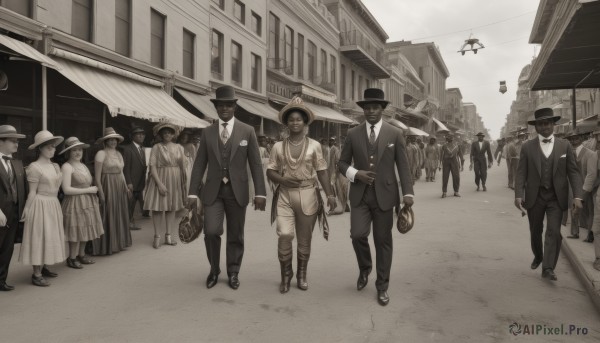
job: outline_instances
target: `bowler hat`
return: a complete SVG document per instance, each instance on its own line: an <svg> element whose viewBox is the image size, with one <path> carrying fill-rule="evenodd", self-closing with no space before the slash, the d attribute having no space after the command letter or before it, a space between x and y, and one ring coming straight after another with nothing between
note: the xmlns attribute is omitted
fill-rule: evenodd
<svg viewBox="0 0 600 343"><path fill-rule="evenodd" d="M530 125L534 125L539 121L546 120L550 119L556 122L562 117L558 115L554 115L553 109L549 108L539 108L541 109L537 109L534 113L534 119L528 121L529 126Z"/></svg>
<svg viewBox="0 0 600 343"><path fill-rule="evenodd" d="M215 98L209 100L212 102L216 104L218 102L237 102L238 99L235 96L235 89L231 86L222 86L218 88L217 88L215 92Z"/></svg>
<svg viewBox="0 0 600 343"><path fill-rule="evenodd" d="M60 155L71 149L78 147L80 147L83 149L89 148L90 145L82 142L76 137L68 137L64 142L64 149L58 154Z"/></svg>
<svg viewBox="0 0 600 343"><path fill-rule="evenodd" d="M0 128L0 138L14 138L21 139L26 137L25 135L17 133L17 131L13 126L9 125L1 125Z"/></svg>
<svg viewBox="0 0 600 343"><path fill-rule="evenodd" d="M29 150L33 150L37 147L49 142L53 142L56 145L60 144L64 139L62 136L55 136L50 132L46 130L43 130L39 132L34 136L34 143L29 146L28 148Z"/></svg>
<svg viewBox="0 0 600 343"><path fill-rule="evenodd" d="M382 108L386 108L389 103L385 98L384 92L382 89L374 88L368 88L364 90L363 100L355 102L361 107L369 103L377 103L381 104Z"/></svg>

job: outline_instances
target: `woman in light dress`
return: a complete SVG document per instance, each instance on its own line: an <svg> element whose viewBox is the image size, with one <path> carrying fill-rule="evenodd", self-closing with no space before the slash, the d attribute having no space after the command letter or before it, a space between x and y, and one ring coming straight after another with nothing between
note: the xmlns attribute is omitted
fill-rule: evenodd
<svg viewBox="0 0 600 343"><path fill-rule="evenodd" d="M29 192L23 213L24 229L23 239L18 260L25 264L33 266L32 283L37 286L44 287L51 285L44 277L54 277L58 275L50 271L47 266L65 261L65 241L63 223L63 216L61 206L57 197L62 178L59 166L51 161L56 151L56 146L63 141L63 137L55 136L48 131L42 130L35 135L33 144L29 146L29 150L35 150L39 155L38 159L26 168L26 172L29 188Z"/></svg>
<svg viewBox="0 0 600 343"><path fill-rule="evenodd" d="M97 152L95 159L95 180L98 190L104 229L104 234L99 238L92 241L93 255L110 255L124 250L132 245L132 238L129 226L129 221L128 198L133 195L127 186L123 172L124 164L123 156L117 149L118 144L124 140L122 136L116 133L113 128L109 127L104 130L104 136L97 140L96 144L104 144L104 149Z"/></svg>
<svg viewBox="0 0 600 343"><path fill-rule="evenodd" d="M161 230L165 230L165 237L164 244L173 246L177 244L171 236L171 232L176 226L175 218L176 212L184 208L187 196L186 167L187 161L183 146L173 143L180 128L168 123L160 123L153 128L154 135L161 140L152 147L149 161L150 175L145 193L144 210L152 211L152 215L155 233L153 247L157 249L161 246L160 237Z"/></svg>
<svg viewBox="0 0 600 343"><path fill-rule="evenodd" d="M90 146L81 142L75 137L69 137L64 144L64 148L58 155L63 155L67 161L62 167L62 188L65 195L62 205L64 220L65 238L69 246L69 256L67 260L67 266L72 268L79 269L83 268L82 264L91 264L96 263L91 258L85 255L85 248L88 241L101 237L104 232L97 194L99 189L92 185L93 178L87 166L81 162L83 150Z"/></svg>

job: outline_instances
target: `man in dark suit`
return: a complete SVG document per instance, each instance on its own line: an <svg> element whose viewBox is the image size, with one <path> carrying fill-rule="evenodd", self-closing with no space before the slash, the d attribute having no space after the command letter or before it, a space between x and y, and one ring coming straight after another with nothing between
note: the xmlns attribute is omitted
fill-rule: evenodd
<svg viewBox="0 0 600 343"><path fill-rule="evenodd" d="M225 86L216 89L216 99L212 99L220 120L204 130L195 162L192 171L189 194L191 199L187 207L192 207L198 194L204 207L204 222L205 244L211 271L206 282L207 288L211 288L217 283L220 270L220 258L221 236L223 232L223 220L226 215L227 222L227 244L226 251L229 286L236 290L240 284L238 275L244 251L244 229L246 210L249 201L248 164L251 173L255 192L254 205L256 210L264 211L266 203L266 190L261 158L254 128L234 118L237 101L233 87ZM206 183L202 185L202 177L207 169Z"/></svg>
<svg viewBox="0 0 600 343"><path fill-rule="evenodd" d="M135 225L134 214L136 204L140 203L140 209L143 213L143 193L146 181L146 176L147 170L146 159L143 145L145 138L145 132L143 128L139 127L135 127L130 134L132 142L129 144L123 147L124 168L123 171L128 189L132 192L132 197L129 198L130 230L140 230L140 228Z"/></svg>
<svg viewBox="0 0 600 343"><path fill-rule="evenodd" d="M393 208L401 202L395 168L397 168L403 193L404 206L413 206L413 181L406 154L405 142L400 130L382 120L382 113L389 102L384 99L384 92L380 89L371 88L364 91L364 100L356 103L363 108L366 121L349 131L338 162L339 171L351 181L350 192L351 216L351 237L360 270L356 289L361 290L366 286L372 267L371 252L368 239L373 222L373 235L376 251L376 260L378 301L383 307L389 303L388 289L393 251L392 233L393 221Z"/></svg>
<svg viewBox="0 0 600 343"><path fill-rule="evenodd" d="M493 157L491 152L491 148L489 142L484 140L485 134L481 132L476 134L478 141L472 143L471 147L470 158L470 169L473 169L475 174L475 182L477 186L477 191L481 190L480 189L480 181L484 192L487 191L486 185L487 175L487 169L491 168L493 161ZM486 165L486 153L488 157L487 160L488 163Z"/></svg>
<svg viewBox="0 0 600 343"><path fill-rule="evenodd" d="M535 119L527 122L534 126L539 136L524 143L521 149L519 163L515 177L515 206L521 210L523 206L527 211L531 236L531 246L535 257L530 267L535 270L542 262L542 277L551 280L557 280L554 270L558 259L562 238L560 230L562 214L568 207L569 184L573 193L573 206L576 213L582 209L582 181L574 152L572 148L566 140L555 137L553 133L555 122L561 118L554 114L551 108L542 108L535 111ZM545 241L542 248L542 235L545 216L547 220L546 225Z"/></svg>
<svg viewBox="0 0 600 343"><path fill-rule="evenodd" d="M10 291L15 288L6 283L9 267L13 252L15 243L19 241L22 234L19 230L19 221L22 214L26 199L26 179L22 161L13 159L12 154L16 153L18 149L18 139L25 138L25 135L18 134L15 128L9 125L2 125L0 128L0 291Z"/></svg>

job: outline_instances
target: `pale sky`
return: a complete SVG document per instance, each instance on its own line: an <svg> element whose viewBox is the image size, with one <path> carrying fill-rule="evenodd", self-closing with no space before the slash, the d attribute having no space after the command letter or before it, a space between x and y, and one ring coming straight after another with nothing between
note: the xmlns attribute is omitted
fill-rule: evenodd
<svg viewBox="0 0 600 343"><path fill-rule="evenodd" d="M446 84L447 88L459 87L463 96L463 101L474 103L493 139L497 138L509 112L512 101L516 98L517 80L521 70L525 65L530 63L534 54L534 45L527 44L539 2L535 0L515 0L493 1L469 0L362 0L390 37L387 41L410 40L416 43L433 42L438 46L450 74ZM486 48L476 54L468 53L464 56L457 52L472 31L474 37L479 38ZM499 83L502 79L506 81L508 90L504 95L499 92Z"/></svg>

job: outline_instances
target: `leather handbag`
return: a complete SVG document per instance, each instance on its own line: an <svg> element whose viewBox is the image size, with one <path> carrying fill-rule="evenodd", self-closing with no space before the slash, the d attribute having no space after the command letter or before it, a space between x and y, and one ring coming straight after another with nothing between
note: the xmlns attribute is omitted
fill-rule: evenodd
<svg viewBox="0 0 600 343"><path fill-rule="evenodd" d="M193 208L188 210L186 214L181 220L179 226L179 238L182 243L189 243L195 240L201 233L203 229L204 219L204 215L203 206L200 200L197 198L197 204Z"/></svg>
<svg viewBox="0 0 600 343"><path fill-rule="evenodd" d="M397 224L397 228L400 233L405 234L413 228L414 224L414 213L411 207L404 205L398 214Z"/></svg>

